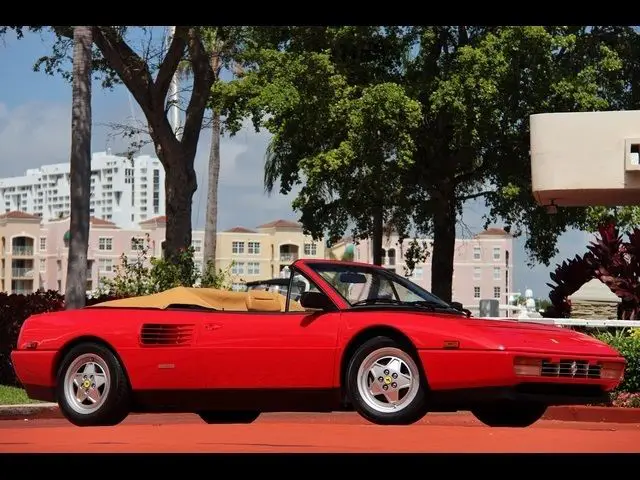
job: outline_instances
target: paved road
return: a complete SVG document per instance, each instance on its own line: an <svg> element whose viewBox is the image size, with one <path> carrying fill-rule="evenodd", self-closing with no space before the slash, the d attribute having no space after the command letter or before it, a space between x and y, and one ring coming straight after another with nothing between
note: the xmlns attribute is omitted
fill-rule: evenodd
<svg viewBox="0 0 640 480"><path fill-rule="evenodd" d="M194 415L132 415L119 426L110 428L76 428L62 419L16 420L0 421L0 452L285 452L421 452L505 453L510 452L627 452L640 453L640 424L581 423L544 420L526 429L491 428L485 427L468 414L430 414L417 424L406 427L386 427L369 424L353 413L330 414L265 414L251 425L207 425Z"/></svg>

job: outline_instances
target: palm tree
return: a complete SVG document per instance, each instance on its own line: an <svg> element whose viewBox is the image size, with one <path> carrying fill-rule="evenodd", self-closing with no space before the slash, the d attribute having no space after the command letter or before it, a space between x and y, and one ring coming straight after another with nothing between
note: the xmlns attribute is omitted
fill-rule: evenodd
<svg viewBox="0 0 640 480"><path fill-rule="evenodd" d="M217 234L218 194L220 159L221 119L220 110L212 106L212 136L209 159L208 172L208 182L207 203L205 221L205 234L203 252L203 264L205 269L214 268ZM209 55L210 63L214 76L214 88L221 81L220 76L221 72L224 67L228 68L235 77L242 75L243 70L240 64L235 60L241 44L238 27L210 27L202 30L202 41ZM178 70L180 76L187 79L190 74L190 62L182 62Z"/></svg>
<svg viewBox="0 0 640 480"><path fill-rule="evenodd" d="M73 34L74 47L73 54L72 113L72 134L70 164L70 202L71 206L70 225L70 240L67 270L65 299L66 309L82 308L86 301L87 265L90 218L91 135L92 131L91 93L93 26L75 26Z"/></svg>

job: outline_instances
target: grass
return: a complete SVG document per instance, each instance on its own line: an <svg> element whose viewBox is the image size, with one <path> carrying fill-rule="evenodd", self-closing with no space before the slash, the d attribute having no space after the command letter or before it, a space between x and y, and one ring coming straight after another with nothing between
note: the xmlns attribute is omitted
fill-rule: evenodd
<svg viewBox="0 0 640 480"><path fill-rule="evenodd" d="M0 385L0 405L16 405L23 404L42 403L35 400L29 399L23 389L18 388L4 385Z"/></svg>

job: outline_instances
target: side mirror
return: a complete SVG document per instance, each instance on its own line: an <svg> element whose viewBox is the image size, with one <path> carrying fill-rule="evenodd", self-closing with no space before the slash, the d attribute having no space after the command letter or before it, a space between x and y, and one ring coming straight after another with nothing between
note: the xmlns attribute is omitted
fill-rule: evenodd
<svg viewBox="0 0 640 480"><path fill-rule="evenodd" d="M464 308L463 304L460 302L452 301L450 304L453 308L462 312L468 317L471 317L472 313L470 310Z"/></svg>
<svg viewBox="0 0 640 480"><path fill-rule="evenodd" d="M333 305L329 298L323 293L319 292L314 292L308 291L302 293L299 300L301 306L306 309L327 310L333 307Z"/></svg>

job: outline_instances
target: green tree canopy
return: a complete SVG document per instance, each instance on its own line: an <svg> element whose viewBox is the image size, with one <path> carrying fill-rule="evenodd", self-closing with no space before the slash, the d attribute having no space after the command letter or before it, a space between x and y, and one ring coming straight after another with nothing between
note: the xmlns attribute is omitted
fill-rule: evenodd
<svg viewBox="0 0 640 480"><path fill-rule="evenodd" d="M487 223L502 220L515 235L527 232L526 247L532 261L548 263L556 252L557 236L570 227L587 225L590 218L610 213L583 208L563 208L553 217L535 203L531 190L529 142L529 116L534 113L558 111L586 111L622 108L630 104L629 86L631 73L624 65L635 33L625 30L625 40L615 41L610 29L579 27L506 27L423 26L417 27L289 27L258 31L254 36L253 67L247 74L244 90L238 87L228 101L241 103L254 114L255 123L274 133L266 166L266 184L269 189L278 180L283 194L299 183L305 184L292 205L301 213L304 227L315 234L324 228L335 238L347 229L350 217L355 236L378 236L373 220L376 198L383 198L384 217L405 236L411 222L418 232L433 236L432 291L450 301L456 224L466 200L483 197L489 209ZM388 157L381 167L372 168L391 144L400 157ZM377 130L391 132L384 148L374 140ZM356 119L366 116L366 125ZM414 112L420 116L414 124Z"/></svg>

